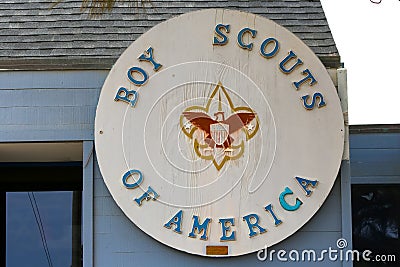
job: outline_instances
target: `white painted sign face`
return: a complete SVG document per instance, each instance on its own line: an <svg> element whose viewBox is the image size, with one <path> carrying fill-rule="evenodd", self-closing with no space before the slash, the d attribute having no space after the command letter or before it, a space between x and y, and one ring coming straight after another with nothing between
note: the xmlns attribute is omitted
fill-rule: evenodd
<svg viewBox="0 0 400 267"><path fill-rule="evenodd" d="M113 198L125 214L142 230L160 242L182 251L205 256L235 256L253 252L286 239L302 227L318 210L330 192L339 169L343 149L344 129L340 103L334 86L325 68L314 53L300 40L286 29L263 17L237 11L209 9L190 13L171 19L156 26L136 40L121 56L110 71L102 89L96 113L95 134L97 157L104 180Z"/></svg>

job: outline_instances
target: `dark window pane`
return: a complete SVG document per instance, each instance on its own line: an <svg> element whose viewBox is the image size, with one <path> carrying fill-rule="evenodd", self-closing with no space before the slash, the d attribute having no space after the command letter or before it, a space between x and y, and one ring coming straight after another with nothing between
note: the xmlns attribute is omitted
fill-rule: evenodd
<svg viewBox="0 0 400 267"><path fill-rule="evenodd" d="M42 266L71 266L72 260L72 209L73 191L63 192L58 192L36 192L32 193L24 192L8 192L6 198L6 257L7 267Z"/></svg>
<svg viewBox="0 0 400 267"><path fill-rule="evenodd" d="M371 259L378 255L396 255L396 262L385 262L387 263L373 261L367 262L354 262L354 266L397 266L400 259L399 251L400 247L399 237L400 193L400 185L352 185L352 204L353 244L353 248L360 251L369 250L373 252Z"/></svg>

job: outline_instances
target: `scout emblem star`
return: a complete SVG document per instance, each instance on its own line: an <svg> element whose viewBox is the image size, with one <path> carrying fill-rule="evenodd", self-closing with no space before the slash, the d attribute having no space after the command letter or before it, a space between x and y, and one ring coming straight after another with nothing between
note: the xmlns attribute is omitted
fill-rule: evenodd
<svg viewBox="0 0 400 267"><path fill-rule="evenodd" d="M211 94L205 107L199 106L192 106L185 109L182 113L180 120L181 128L185 135L194 140L193 146L196 153L201 159L212 160L217 170L221 169L227 161L239 158L244 153L244 143L241 132L246 135L246 141L252 138L257 132L259 127L257 115L249 107L235 107L230 97L220 81ZM230 112L229 117L225 119L225 112L222 107L221 92L226 100ZM217 92L218 94L218 110L212 113L212 102L216 102ZM210 116L214 115L214 119Z"/></svg>

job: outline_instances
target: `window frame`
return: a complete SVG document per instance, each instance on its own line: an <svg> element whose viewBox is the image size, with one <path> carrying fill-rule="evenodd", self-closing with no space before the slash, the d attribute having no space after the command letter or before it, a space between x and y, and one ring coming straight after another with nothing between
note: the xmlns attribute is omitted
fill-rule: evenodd
<svg viewBox="0 0 400 267"><path fill-rule="evenodd" d="M94 151L94 146L93 141L82 141L83 155L82 161L79 162L80 166L79 172L81 181L81 190L82 194L81 209L81 232L82 254L83 266L86 267L93 266L93 189L94 161L93 157ZM18 180L13 184L7 189L14 189L12 190L7 190L2 186L0 190L0 213L4 215L4 220L1 220L0 227L0 232L5 233L6 231L6 222L5 218L6 206L6 191L12 191L16 192L22 190L16 190L18 187ZM3 248L0 252L0 257L6 260L6 247L2 246ZM3 245L7 241L4 233L0 241ZM57 186L50 186L45 190L57 189ZM4 163L3 167L7 164L12 167L12 163ZM33 187L27 188L26 189L36 189ZM41 163L44 167L47 163ZM30 191L28 190L23 190L24 191ZM49 161L51 161L50 157Z"/></svg>

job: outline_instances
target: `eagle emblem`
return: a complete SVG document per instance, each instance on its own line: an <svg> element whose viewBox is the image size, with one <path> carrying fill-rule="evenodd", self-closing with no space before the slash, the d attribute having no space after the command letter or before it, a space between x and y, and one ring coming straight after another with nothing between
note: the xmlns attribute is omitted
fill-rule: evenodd
<svg viewBox="0 0 400 267"><path fill-rule="evenodd" d="M192 106L185 109L182 113L180 120L181 129L185 135L194 140L193 147L197 155L203 159L212 160L214 165L219 172L227 161L239 158L244 152L244 139L248 142L257 132L259 127L258 118L255 112L248 107L241 106L235 107L230 97L220 81L211 94L205 106ZM222 105L222 97L225 101L225 106ZM227 119L224 115L229 112Z"/></svg>

